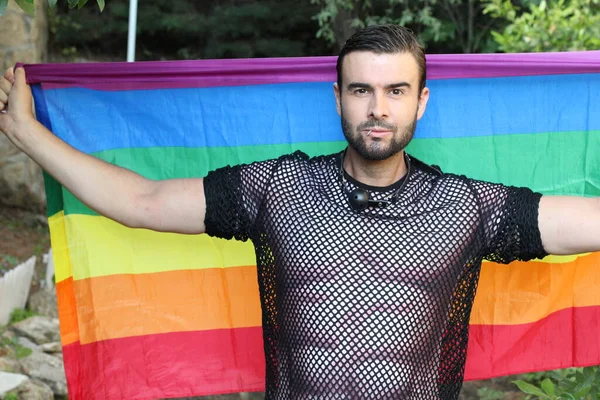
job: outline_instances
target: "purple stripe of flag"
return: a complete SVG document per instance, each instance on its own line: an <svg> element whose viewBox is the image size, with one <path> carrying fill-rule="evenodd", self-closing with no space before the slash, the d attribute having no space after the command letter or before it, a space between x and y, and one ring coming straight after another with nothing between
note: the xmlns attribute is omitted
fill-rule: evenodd
<svg viewBox="0 0 600 400"><path fill-rule="evenodd" d="M336 78L335 64L337 57L300 57L296 58L276 58L176 61L146 62L127 63L123 62L70 64L43 64L25 65L29 84L43 83L46 88L76 86L107 90L120 90L251 85L298 82L333 82ZM576 52L497 54L467 54L427 55L428 79L448 79L542 75L595 73L600 72L600 51Z"/></svg>

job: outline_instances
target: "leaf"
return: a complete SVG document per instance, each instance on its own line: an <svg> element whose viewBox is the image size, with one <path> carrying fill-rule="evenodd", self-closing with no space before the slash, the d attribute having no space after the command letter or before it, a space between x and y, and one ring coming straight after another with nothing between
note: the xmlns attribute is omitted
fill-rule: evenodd
<svg viewBox="0 0 600 400"><path fill-rule="evenodd" d="M7 7L8 0L0 0L0 16L2 15Z"/></svg>
<svg viewBox="0 0 600 400"><path fill-rule="evenodd" d="M35 7L33 1L34 0L14 0L17 4L24 12L33 17L35 16Z"/></svg>
<svg viewBox="0 0 600 400"><path fill-rule="evenodd" d="M591 390L592 388L591 386L587 386L573 394L573 396L577 399L581 399L585 397Z"/></svg>
<svg viewBox="0 0 600 400"><path fill-rule="evenodd" d="M586 367L588 368L584 368L583 373L585 380L586 385L591 385L595 380L596 372L595 368L591 367Z"/></svg>
<svg viewBox="0 0 600 400"><path fill-rule="evenodd" d="M104 10L105 6L105 0L97 0L97 3L99 8L101 12Z"/></svg>
<svg viewBox="0 0 600 400"><path fill-rule="evenodd" d="M77 3L77 8L80 9L86 4L88 0L79 0L78 5Z"/></svg>
<svg viewBox="0 0 600 400"><path fill-rule="evenodd" d="M539 396L542 398L546 399L551 398L540 389L533 385L521 380L516 380L518 381L514 381L518 388L525 393L537 396Z"/></svg>
<svg viewBox="0 0 600 400"><path fill-rule="evenodd" d="M48 4L50 8L54 8L56 6L57 2L57 0L48 0Z"/></svg>
<svg viewBox="0 0 600 400"><path fill-rule="evenodd" d="M542 381L541 386L544 392L551 396L554 396L555 392L555 388L553 382L548 378L547 378Z"/></svg>
<svg viewBox="0 0 600 400"><path fill-rule="evenodd" d="M68 5L70 9L74 8L78 5L79 1L80 0L68 0Z"/></svg>
<svg viewBox="0 0 600 400"><path fill-rule="evenodd" d="M21 359L27 357L31 354L32 354L32 350L29 348L18 345L16 349L16 355L17 359Z"/></svg>
<svg viewBox="0 0 600 400"><path fill-rule="evenodd" d="M564 393L558 398L560 399L573 400L577 400L572 394L568 393Z"/></svg>

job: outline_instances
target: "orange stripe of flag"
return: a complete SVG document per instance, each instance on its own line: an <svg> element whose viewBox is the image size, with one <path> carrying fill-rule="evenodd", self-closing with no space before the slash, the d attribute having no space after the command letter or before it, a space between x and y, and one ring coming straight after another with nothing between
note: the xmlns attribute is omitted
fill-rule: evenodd
<svg viewBox="0 0 600 400"><path fill-rule="evenodd" d="M77 314L77 308L74 295L73 281L72 277L56 283L56 287L58 307L58 313L60 321L60 329L61 341L63 346L75 342L79 340L79 332Z"/></svg>
<svg viewBox="0 0 600 400"><path fill-rule="evenodd" d="M79 331L81 344L110 339L162 333L261 326L261 316L255 266L176 271L145 274L112 275L73 281L69 279L64 282L71 282L77 309L73 314L71 302L60 301L59 306L63 331L63 345L77 340L73 332ZM69 283L57 287L59 295L66 297L70 288Z"/></svg>
<svg viewBox="0 0 600 400"><path fill-rule="evenodd" d="M58 285L58 293L67 300L59 302L60 306L63 343L70 343L77 340L76 332L79 327L82 344L100 340L165 332L261 326L260 309L255 266L194 270L170 271L157 273L112 275L73 281L69 279ZM544 262L516 262L509 265L484 263L470 324L500 325L530 323L540 320L554 312L568 308L600 305L600 291L594 289L600 286L600 253L592 253L567 263L551 264ZM72 285L75 294L68 298L68 292Z"/></svg>
<svg viewBox="0 0 600 400"><path fill-rule="evenodd" d="M482 267L481 275L470 323L491 325L522 324L535 322L553 313L568 308L575 307L600 306L600 253L592 253L577 258L570 262L555 264L534 261L526 262L514 262L508 265L485 263Z"/></svg>

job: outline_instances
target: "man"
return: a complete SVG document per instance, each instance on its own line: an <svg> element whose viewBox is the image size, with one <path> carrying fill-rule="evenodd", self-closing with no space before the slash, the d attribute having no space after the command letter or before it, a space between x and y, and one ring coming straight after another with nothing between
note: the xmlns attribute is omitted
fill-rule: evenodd
<svg viewBox="0 0 600 400"><path fill-rule="evenodd" d="M31 94L22 69L7 71L0 83L0 108L8 111L0 117L0 130L89 207L129 227L252 240L256 248L267 370L267 398L282 399L456 399L462 385L470 314L482 259L504 262L542 257L547 254L572 254L600 250L600 200L571 197L544 197L525 188L512 188L443 173L403 152L426 108L428 97L424 53L413 34L398 26L374 26L360 31L347 41L337 62L338 80L334 87L337 108L349 147L342 153L312 159L299 152L274 160L220 169L201 179L152 181L84 154L66 145L33 119Z"/></svg>

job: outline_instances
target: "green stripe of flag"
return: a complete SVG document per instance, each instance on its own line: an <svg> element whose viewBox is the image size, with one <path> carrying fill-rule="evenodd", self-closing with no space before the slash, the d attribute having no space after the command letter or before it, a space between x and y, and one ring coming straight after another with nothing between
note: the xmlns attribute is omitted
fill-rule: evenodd
<svg viewBox="0 0 600 400"><path fill-rule="evenodd" d="M600 159L597 155L600 144L600 131L570 132L443 139L414 139L407 151L425 162L438 165L446 172L462 174L472 178L518 186L526 186L546 194L565 194L595 196L600 196ZM94 155L102 159L135 171L151 179L201 177L211 170L227 165L232 165L273 158L299 149L312 156L337 152L344 148L345 142L333 142L256 146L208 148L162 147L122 149L99 152ZM59 199L64 194L64 213L96 214L66 191L60 191L56 185L47 184L49 216L61 210Z"/></svg>

